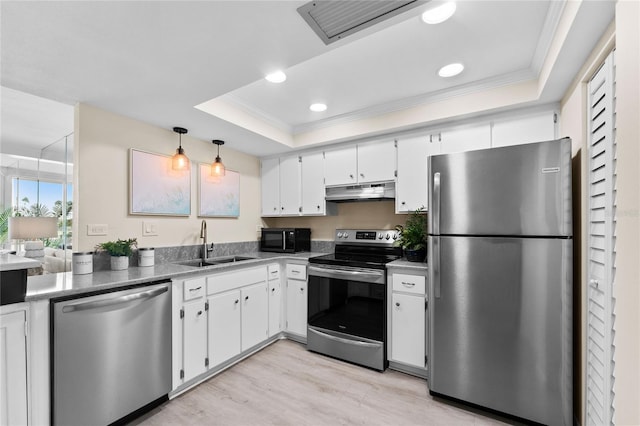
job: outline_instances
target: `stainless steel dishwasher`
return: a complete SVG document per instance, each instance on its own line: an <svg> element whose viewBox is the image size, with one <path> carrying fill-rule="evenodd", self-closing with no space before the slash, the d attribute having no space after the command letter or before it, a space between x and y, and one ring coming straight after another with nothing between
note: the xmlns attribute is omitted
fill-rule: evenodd
<svg viewBox="0 0 640 426"><path fill-rule="evenodd" d="M52 424L57 425L107 425L137 411L158 403L165 399L171 387L171 286L168 280L143 286L83 297L52 300L51 310L52 322L51 356L52 360Z"/></svg>

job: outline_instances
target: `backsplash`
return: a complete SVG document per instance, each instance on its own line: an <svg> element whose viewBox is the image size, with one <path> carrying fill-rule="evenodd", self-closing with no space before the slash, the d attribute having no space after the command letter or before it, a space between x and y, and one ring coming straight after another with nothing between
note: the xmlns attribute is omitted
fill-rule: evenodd
<svg viewBox="0 0 640 426"><path fill-rule="evenodd" d="M154 248L155 264L175 262L185 260L200 258L202 253L202 244L191 245ZM250 253L259 251L259 241L249 241L245 242L221 243L215 243L213 252L209 254L209 257L219 257ZM93 271L110 270L110 256L105 252L96 252L93 257ZM311 252L324 253L334 252L334 241L311 241ZM134 249L134 253L130 258L129 265L134 267L138 265L138 251Z"/></svg>

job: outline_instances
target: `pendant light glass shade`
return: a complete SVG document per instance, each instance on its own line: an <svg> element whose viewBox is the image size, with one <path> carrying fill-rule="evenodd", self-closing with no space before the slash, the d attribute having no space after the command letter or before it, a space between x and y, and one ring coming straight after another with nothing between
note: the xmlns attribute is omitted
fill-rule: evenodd
<svg viewBox="0 0 640 426"><path fill-rule="evenodd" d="M211 166L211 176L218 178L225 176L226 172L226 167L222 162L219 154L220 146L224 144L224 141L220 140L213 140L212 143L218 146L218 154L215 159Z"/></svg>
<svg viewBox="0 0 640 426"><path fill-rule="evenodd" d="M174 127L173 131L179 134L179 146L176 151L172 158L172 169L180 171L190 171L190 161L188 157L184 153L184 151L181 145L181 135L187 133L187 129L179 127Z"/></svg>

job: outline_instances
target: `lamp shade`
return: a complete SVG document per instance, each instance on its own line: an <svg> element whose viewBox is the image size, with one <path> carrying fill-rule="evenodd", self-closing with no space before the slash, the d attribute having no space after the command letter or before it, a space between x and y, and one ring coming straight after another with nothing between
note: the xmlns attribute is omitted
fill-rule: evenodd
<svg viewBox="0 0 640 426"><path fill-rule="evenodd" d="M53 237L58 237L58 232L57 217L9 217L9 239L29 239Z"/></svg>
<svg viewBox="0 0 640 426"><path fill-rule="evenodd" d="M214 178L218 179L225 176L226 172L226 168L221 159L220 154L219 156L220 150L220 146L224 144L225 142L221 140L214 140L211 142L217 146L218 150L218 154L215 159L211 166L211 174Z"/></svg>

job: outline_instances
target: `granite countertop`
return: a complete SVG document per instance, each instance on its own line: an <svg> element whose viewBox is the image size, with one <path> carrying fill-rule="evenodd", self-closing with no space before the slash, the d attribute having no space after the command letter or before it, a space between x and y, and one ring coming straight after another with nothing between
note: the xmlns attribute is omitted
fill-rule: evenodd
<svg viewBox="0 0 640 426"><path fill-rule="evenodd" d="M0 256L0 271L8 271L24 269L35 268L41 266L41 262L31 259L10 254L5 255L7 256Z"/></svg>
<svg viewBox="0 0 640 426"><path fill-rule="evenodd" d="M25 302L31 301L78 295L89 292L106 290L160 280L184 277L206 273L215 273L241 267L262 265L274 260L296 260L305 261L314 256L322 255L327 253L302 252L290 254L278 253L254 252L237 254L237 256L251 257L255 259L234 263L227 263L202 267L186 266L175 263L162 263L147 267L130 267L126 270L118 271L105 270L82 275L75 275L70 272L32 276L28 277ZM38 267L40 262L34 262ZM27 268L32 266L23 266Z"/></svg>
<svg viewBox="0 0 640 426"><path fill-rule="evenodd" d="M428 271L428 266L426 262L412 262L408 261L404 258L390 262L387 265L388 268L394 268L415 269L421 271Z"/></svg>

